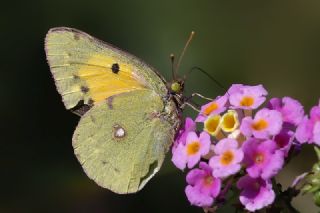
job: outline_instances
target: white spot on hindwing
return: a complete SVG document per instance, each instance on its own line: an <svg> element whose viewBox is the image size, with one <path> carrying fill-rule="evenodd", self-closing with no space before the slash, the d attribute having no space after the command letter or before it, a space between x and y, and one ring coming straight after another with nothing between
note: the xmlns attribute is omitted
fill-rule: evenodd
<svg viewBox="0 0 320 213"><path fill-rule="evenodd" d="M124 129L120 128L116 130L115 135L117 137L122 137L126 134L125 133Z"/></svg>
<svg viewBox="0 0 320 213"><path fill-rule="evenodd" d="M121 126L117 124L116 123L113 127L113 138L118 139L124 138L126 136L126 132L124 128Z"/></svg>

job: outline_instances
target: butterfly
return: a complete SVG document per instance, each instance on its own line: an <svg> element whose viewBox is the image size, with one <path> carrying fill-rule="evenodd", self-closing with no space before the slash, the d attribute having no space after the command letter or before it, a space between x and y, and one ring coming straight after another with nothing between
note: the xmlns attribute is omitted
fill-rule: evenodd
<svg viewBox="0 0 320 213"><path fill-rule="evenodd" d="M184 81L175 79L171 82L166 82L162 76L153 68L134 56L76 29L61 27L50 29L45 38L45 50L48 63L58 91L62 97L65 108L73 112L81 117L73 135L72 142L75 155L82 166L87 176L103 187L120 194L134 193L142 189L145 185L159 170L181 124L181 116L184 100L183 91Z"/></svg>

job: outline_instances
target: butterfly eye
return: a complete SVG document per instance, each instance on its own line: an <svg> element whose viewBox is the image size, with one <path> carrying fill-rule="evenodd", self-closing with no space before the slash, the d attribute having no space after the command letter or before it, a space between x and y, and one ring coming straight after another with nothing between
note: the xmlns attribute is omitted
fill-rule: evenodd
<svg viewBox="0 0 320 213"><path fill-rule="evenodd" d="M171 84L171 90L175 93L179 93L180 92L182 88L180 83L179 82L175 82Z"/></svg>

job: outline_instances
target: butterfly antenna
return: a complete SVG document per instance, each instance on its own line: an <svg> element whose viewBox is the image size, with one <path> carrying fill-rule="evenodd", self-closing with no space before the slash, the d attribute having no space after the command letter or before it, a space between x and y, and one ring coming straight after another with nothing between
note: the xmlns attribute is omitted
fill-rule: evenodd
<svg viewBox="0 0 320 213"><path fill-rule="evenodd" d="M178 71L183 57L191 41L194 36L195 32L193 30L190 34L189 38L186 43L181 54L174 70L174 76L176 76L177 71Z"/></svg>
<svg viewBox="0 0 320 213"><path fill-rule="evenodd" d="M173 80L177 80L176 79L174 68L174 62L175 58L174 54L170 54L171 65L172 77Z"/></svg>
<svg viewBox="0 0 320 213"><path fill-rule="evenodd" d="M192 67L185 77L186 80L187 76L189 76L189 74L195 70L197 70L203 73L204 74L215 83L222 89L225 91L227 91L227 89L217 80L207 72L203 69L199 67L195 66L196 67Z"/></svg>

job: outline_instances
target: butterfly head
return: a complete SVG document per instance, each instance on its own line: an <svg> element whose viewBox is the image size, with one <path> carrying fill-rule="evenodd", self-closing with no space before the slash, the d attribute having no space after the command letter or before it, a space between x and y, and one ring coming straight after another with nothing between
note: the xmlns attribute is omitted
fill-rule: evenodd
<svg viewBox="0 0 320 213"><path fill-rule="evenodd" d="M184 87L184 80L180 79L181 80L174 80L174 81L170 83L170 90L172 94L179 94L183 93Z"/></svg>

